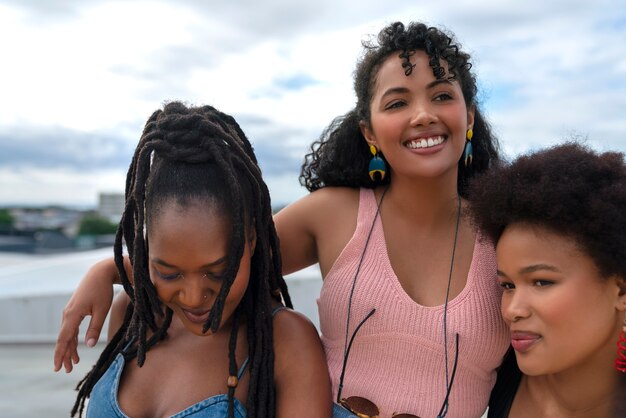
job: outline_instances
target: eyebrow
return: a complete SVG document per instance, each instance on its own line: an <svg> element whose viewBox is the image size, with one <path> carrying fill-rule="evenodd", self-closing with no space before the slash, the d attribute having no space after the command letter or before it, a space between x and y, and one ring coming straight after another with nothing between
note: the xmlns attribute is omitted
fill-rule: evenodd
<svg viewBox="0 0 626 418"><path fill-rule="evenodd" d="M561 272L558 268L552 265L546 264L536 264L521 268L518 273L521 274L527 274L539 271L545 270L555 272ZM503 277L509 277L505 273L498 269L497 271L497 275Z"/></svg>
<svg viewBox="0 0 626 418"><path fill-rule="evenodd" d="M393 87L386 90L381 96L381 100L387 96L393 94L409 93L409 89L405 87ZM441 84L451 85L452 81L447 78L445 79L438 79L434 80L426 85L426 89L431 89Z"/></svg>
<svg viewBox="0 0 626 418"><path fill-rule="evenodd" d="M205 264L200 267L200 270L208 268L215 267L222 264L227 261L227 258L228 257L224 256L215 261ZM170 268L178 268L178 267L167 262L157 257L153 258L152 257L152 261L157 264Z"/></svg>

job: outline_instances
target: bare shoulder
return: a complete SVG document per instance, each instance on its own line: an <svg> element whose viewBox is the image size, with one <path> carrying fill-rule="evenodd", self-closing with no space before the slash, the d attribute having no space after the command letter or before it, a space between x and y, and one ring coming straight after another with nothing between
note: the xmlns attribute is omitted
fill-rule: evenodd
<svg viewBox="0 0 626 418"><path fill-rule="evenodd" d="M355 229L358 209L359 189L327 187L311 193L284 208L275 215L274 219L281 246L281 251L283 259L283 273L288 274L303 268L319 262L324 274L334 261L352 235Z"/></svg>
<svg viewBox="0 0 626 418"><path fill-rule="evenodd" d="M326 187L310 193L284 208L275 217L279 219L282 217L289 216L292 212L297 213L299 217L304 214L308 215L305 219L315 219L324 217L330 212L334 213L351 212L354 208L358 208L358 203L359 189L340 187Z"/></svg>
<svg viewBox="0 0 626 418"><path fill-rule="evenodd" d="M331 385L323 348L317 330L310 320L301 313L288 309L283 309L275 314L273 322L274 347L275 355L274 373L277 398L277 416L282 417L298 416L305 409L311 416L322 417L330 417L332 413L332 402Z"/></svg>
<svg viewBox="0 0 626 418"><path fill-rule="evenodd" d="M309 194L314 206L318 209L338 210L349 210L358 206L359 193L359 189L355 188L339 187L326 187Z"/></svg>
<svg viewBox="0 0 626 418"><path fill-rule="evenodd" d="M306 351L311 350L315 351L322 348L318 332L313 323L304 314L288 308L284 308L275 313L273 321L273 330L275 351L288 355L295 352L298 356L302 354L302 350ZM277 365L278 363L278 355L277 357Z"/></svg>

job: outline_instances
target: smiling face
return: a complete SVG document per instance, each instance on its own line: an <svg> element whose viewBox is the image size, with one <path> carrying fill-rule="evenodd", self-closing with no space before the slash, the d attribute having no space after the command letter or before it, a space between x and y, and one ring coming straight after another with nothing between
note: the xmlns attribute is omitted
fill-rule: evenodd
<svg viewBox="0 0 626 418"><path fill-rule="evenodd" d="M184 208L175 203L167 203L151 222L149 233L149 266L150 276L161 301L171 309L189 331L197 335L210 335L210 331L202 334L202 329L222 285L223 275L227 268L228 246L230 235L230 221L207 205L194 204ZM245 246L238 273L226 298L220 327L230 319L245 293L249 281L251 257L254 247L254 242L250 241Z"/></svg>
<svg viewBox="0 0 626 418"><path fill-rule="evenodd" d="M513 224L506 228L496 247L499 280L504 290L502 298L502 315L511 329L512 343L520 369L526 374L533 376L562 372L598 358L607 367L612 367L612 359L615 354L615 346L623 319L626 296L621 296L617 278L602 278L593 260L576 246L572 240L542 228L521 224Z"/></svg>
<svg viewBox="0 0 626 418"><path fill-rule="evenodd" d="M459 82L448 78L448 73L440 80L434 77L427 53L418 50L410 59L415 66L411 74L406 76L398 53L391 54L382 64L377 74L375 88L370 105L371 117L369 127L365 122L361 122L361 130L369 144L374 144L380 149L392 168L393 172L411 176L434 177L450 171L456 177L456 168L464 148L467 129L473 126L474 108L467 109ZM447 70L447 64L442 62L443 66Z"/></svg>

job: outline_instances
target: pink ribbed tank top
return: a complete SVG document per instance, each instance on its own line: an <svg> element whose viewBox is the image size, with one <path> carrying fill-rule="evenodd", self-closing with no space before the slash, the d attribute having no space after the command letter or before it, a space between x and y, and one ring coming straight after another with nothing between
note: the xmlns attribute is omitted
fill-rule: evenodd
<svg viewBox="0 0 626 418"><path fill-rule="evenodd" d="M375 307L377 311L358 331L349 355L344 381L342 397L361 396L373 401L379 408L382 418L389 417L394 413L411 413L426 418L436 417L444 400L446 392L445 361L443 345L443 306L426 307L418 304L405 293L392 269L388 256L381 219L377 217L358 277L352 301L349 336L360 321ZM493 246L477 238L466 285L459 295L448 302L447 325L448 368L451 374L455 352L455 333L459 333L459 353L457 369L450 397L447 418L463 418L480 417L486 409L490 392L495 382L495 370L501 361L510 341L507 328L500 315L500 290L496 278L496 260ZM372 190L361 188L357 224L355 233L325 277L318 302L321 333L333 386L334 399L336 399L343 358L349 294L361 255L376 212L377 203Z"/></svg>

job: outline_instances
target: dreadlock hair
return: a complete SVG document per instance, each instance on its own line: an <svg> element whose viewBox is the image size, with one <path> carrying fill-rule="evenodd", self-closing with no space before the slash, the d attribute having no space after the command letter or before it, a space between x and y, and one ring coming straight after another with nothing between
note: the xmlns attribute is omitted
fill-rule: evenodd
<svg viewBox="0 0 626 418"><path fill-rule="evenodd" d="M371 154L359 127L361 120L371 127L370 103L375 90L378 71L387 58L396 53L402 62L406 77L411 74L414 66L409 59L418 50L423 51L428 55L433 74L438 80L446 77L446 71L441 65L441 59L448 63L448 77L459 81L466 105L475 107L473 146L473 163L467 168L461 159L458 166L458 191L461 196L466 197L469 178L488 169L492 163L499 161L498 141L492 133L491 128L478 108L476 96L477 88L475 75L471 71L470 55L462 51L454 36L434 27L427 27L424 23L412 22L406 27L402 22L395 22L382 29L379 33L376 42L363 42L364 53L358 63L354 75L354 88L357 99L356 107L346 114L333 120L311 147L311 152L306 155L301 170L300 183L310 191L329 186L357 187L372 188L390 181L391 173L388 173L384 180L373 183L368 174L368 166Z"/></svg>
<svg viewBox="0 0 626 418"><path fill-rule="evenodd" d="M179 102L171 102L152 114L146 124L127 174L124 212L116 234L114 256L124 289L131 299L121 327L108 344L92 369L77 386L78 397L70 414L82 416L85 403L95 385L120 352L127 361L137 356L137 364L141 367L150 348L165 337L172 318L172 311L161 303L150 279L148 267L148 245L144 225L150 228L166 204L174 202L184 208L197 203L213 208L215 212L230 220L232 233L229 243L227 264L223 283L202 330L218 331L226 297L239 269L247 234L253 227L257 245L251 259L249 286L234 313L229 346L229 370L231 375L237 375L235 355L240 316L246 316L249 359L248 417L269 417L275 415L274 360L271 306L272 300L293 307L282 275L278 238L274 226L268 188L262 178L252 146L234 118L210 106L188 107ZM132 267L133 279L132 284L123 266L123 244L125 242ZM234 417L234 388L228 388L229 416Z"/></svg>

